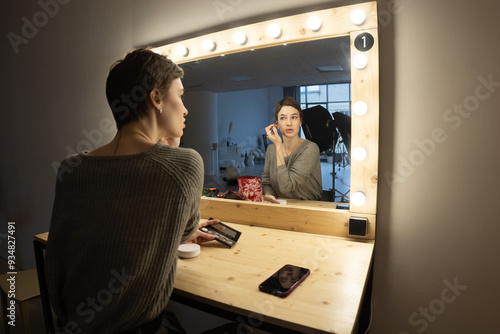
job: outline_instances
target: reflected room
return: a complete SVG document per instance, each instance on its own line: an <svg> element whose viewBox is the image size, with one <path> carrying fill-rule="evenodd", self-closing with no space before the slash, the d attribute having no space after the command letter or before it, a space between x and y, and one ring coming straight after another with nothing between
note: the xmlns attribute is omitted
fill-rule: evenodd
<svg viewBox="0 0 500 334"><path fill-rule="evenodd" d="M185 73L183 83L186 90L185 104L190 113L197 117L187 117L185 133L181 140L181 145L194 148L203 156L205 163L205 188L216 188L221 192L238 190L237 177L247 175L260 177L264 169L265 153L269 143L264 128L273 123L276 103L286 96L292 96L299 102L304 115L300 137L314 141L320 148L323 200L337 202L350 202L350 171L351 69L349 36L340 37L290 44L285 44L189 62L181 65Z"/></svg>

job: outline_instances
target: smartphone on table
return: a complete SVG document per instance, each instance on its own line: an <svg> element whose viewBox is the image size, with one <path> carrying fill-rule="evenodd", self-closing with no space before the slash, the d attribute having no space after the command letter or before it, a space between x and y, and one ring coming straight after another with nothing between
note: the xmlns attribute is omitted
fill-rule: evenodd
<svg viewBox="0 0 500 334"><path fill-rule="evenodd" d="M259 290L273 295L278 296L283 298L288 296L292 291L308 277L310 273L309 269L289 264L286 264L275 273L259 285Z"/></svg>

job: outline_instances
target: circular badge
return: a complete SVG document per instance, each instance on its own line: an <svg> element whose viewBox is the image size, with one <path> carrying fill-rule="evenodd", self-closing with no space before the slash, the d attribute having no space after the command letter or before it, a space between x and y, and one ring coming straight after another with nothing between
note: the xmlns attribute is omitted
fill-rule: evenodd
<svg viewBox="0 0 500 334"><path fill-rule="evenodd" d="M356 49L363 52L366 51L370 50L374 44L374 37L369 33L360 33L355 39L354 44Z"/></svg>

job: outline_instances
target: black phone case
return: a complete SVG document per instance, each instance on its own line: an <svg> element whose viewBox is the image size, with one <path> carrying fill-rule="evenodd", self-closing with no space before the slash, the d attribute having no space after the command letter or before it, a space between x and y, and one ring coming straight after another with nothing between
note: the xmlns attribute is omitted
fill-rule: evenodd
<svg viewBox="0 0 500 334"><path fill-rule="evenodd" d="M281 289L277 288L270 287L269 282L271 280L275 279L276 275L280 272L279 271L289 265L285 265L259 285L259 290L263 292L271 294L279 297L284 298L291 294L291 292L295 290L299 284L300 285L310 274L310 270L306 268L298 267L304 270L305 272L301 278L291 286L288 290L284 291L281 291Z"/></svg>

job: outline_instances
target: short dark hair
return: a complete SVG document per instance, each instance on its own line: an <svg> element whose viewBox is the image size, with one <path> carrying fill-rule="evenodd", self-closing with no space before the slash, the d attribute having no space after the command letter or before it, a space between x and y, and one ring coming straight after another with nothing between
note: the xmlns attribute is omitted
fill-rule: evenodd
<svg viewBox="0 0 500 334"><path fill-rule="evenodd" d="M165 56L154 52L149 48L139 48L128 53L124 58L117 61L111 66L106 83L106 96L116 122L119 131L124 125L138 119L146 114L147 106L147 100L150 92L157 87L161 95L166 94L173 80L183 77L183 70L176 64Z"/></svg>
<svg viewBox="0 0 500 334"><path fill-rule="evenodd" d="M275 110L275 122L278 121L278 115L283 106L290 106L294 108L299 111L300 119L302 122L303 118L303 113L301 109L300 105L294 98L290 96L286 96L281 100L277 103Z"/></svg>

